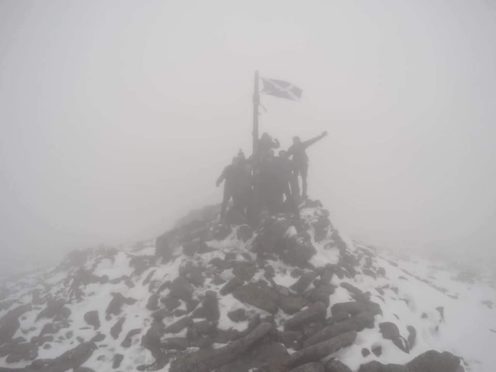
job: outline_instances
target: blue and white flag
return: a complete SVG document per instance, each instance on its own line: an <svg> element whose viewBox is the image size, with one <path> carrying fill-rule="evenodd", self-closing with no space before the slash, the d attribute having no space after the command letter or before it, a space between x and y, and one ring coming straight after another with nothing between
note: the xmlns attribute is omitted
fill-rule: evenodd
<svg viewBox="0 0 496 372"><path fill-rule="evenodd" d="M263 88L261 92L267 94L275 96L281 98L289 99L295 101L300 100L302 93L302 89L288 82L280 80L275 79L261 78L263 84Z"/></svg>

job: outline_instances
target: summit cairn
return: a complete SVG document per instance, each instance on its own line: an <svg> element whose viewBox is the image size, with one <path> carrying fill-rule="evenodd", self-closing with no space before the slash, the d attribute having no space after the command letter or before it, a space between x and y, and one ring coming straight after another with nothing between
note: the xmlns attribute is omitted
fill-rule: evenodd
<svg viewBox="0 0 496 372"><path fill-rule="evenodd" d="M56 268L6 283L0 292L0 371L48 372L73 370L78 372L123 371L130 370L183 372L282 371L301 372L384 372L392 370L410 372L462 372L461 359L448 352L432 351L428 346L447 325L436 308L450 292L439 292L439 303L406 307L402 282L420 285L424 293L437 289L400 269L403 264L384 259L371 248L347 241L330 222L328 212L316 201L306 200L300 207L298 221L293 215L282 213L265 216L257 227L219 223L219 206L209 207L192 214L153 242L146 242L126 251L104 248L73 253Z"/></svg>

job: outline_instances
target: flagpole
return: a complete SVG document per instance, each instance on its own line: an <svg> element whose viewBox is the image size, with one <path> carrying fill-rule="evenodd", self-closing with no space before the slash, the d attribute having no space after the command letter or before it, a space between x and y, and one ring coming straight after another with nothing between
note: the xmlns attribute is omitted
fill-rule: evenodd
<svg viewBox="0 0 496 372"><path fill-rule="evenodd" d="M253 155L255 155L257 149L257 145L259 136L259 105L260 101L259 92L259 74L257 69L254 75L254 82L253 105L253 133L252 131L253 139Z"/></svg>

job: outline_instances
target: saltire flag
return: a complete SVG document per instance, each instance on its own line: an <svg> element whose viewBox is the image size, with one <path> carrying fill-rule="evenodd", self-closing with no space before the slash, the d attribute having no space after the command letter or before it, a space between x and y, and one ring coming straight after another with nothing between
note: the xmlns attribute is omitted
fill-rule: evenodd
<svg viewBox="0 0 496 372"><path fill-rule="evenodd" d="M281 98L289 99L295 101L300 100L302 93L302 89L288 82L282 80L263 78L261 78L263 85L262 93L272 95Z"/></svg>

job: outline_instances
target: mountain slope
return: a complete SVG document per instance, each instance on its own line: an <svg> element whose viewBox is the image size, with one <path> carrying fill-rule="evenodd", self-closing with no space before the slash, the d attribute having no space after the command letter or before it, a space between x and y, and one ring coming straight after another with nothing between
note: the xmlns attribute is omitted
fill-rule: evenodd
<svg viewBox="0 0 496 372"><path fill-rule="evenodd" d="M215 209L208 209L187 218L156 241L128 251L105 249L73 252L54 270L33 274L4 284L0 291L0 371L115 371L160 370L176 372L197 371L387 371L394 364L397 371L460 371L492 371L496 361L491 349L496 342L496 295L494 289L484 284L456 281L448 272L419 261L398 260L364 245L344 240L328 219L328 212L317 202L308 202L301 210L301 221L294 221L285 214L265 218L256 231L245 225L228 228L217 223Z"/></svg>

